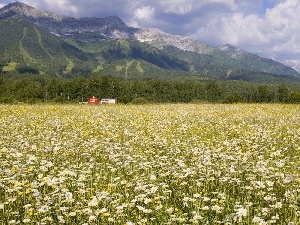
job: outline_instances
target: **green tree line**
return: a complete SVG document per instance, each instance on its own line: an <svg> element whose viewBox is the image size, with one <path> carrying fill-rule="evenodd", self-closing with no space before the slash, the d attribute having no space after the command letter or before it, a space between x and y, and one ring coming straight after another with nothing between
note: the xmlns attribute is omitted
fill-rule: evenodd
<svg viewBox="0 0 300 225"><path fill-rule="evenodd" d="M87 101L91 96L95 96L99 98L116 98L119 103L170 103L207 102L233 103L237 102L256 103L300 103L300 84L260 84L241 81L207 80L193 79L163 80L157 79L139 81L133 80L127 80L103 76L95 75L88 77L78 77L70 79L66 78L58 78L43 76L36 74L2 74L0 77L0 102L5 103L28 102L28 103L43 102L68 102L73 103L83 101Z"/></svg>

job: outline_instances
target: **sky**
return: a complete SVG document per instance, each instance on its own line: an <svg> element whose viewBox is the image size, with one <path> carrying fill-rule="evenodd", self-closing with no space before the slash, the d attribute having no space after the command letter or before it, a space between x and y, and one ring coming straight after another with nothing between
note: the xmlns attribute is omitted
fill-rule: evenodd
<svg viewBox="0 0 300 225"><path fill-rule="evenodd" d="M175 35L191 36L198 40L206 43L215 47L225 44L230 44L249 52L253 53L285 63L292 62L300 65L300 0L20 0L18 1L32 6L38 9L50 11L57 14L78 17L97 17L101 18L114 15L118 16L129 26L141 28L146 27L154 27ZM0 0L0 8L11 2L15 0Z"/></svg>

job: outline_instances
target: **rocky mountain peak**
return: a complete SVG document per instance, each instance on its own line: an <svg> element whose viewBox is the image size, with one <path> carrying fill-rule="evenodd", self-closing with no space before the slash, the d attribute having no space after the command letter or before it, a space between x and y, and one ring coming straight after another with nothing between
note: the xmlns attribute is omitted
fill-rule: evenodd
<svg viewBox="0 0 300 225"><path fill-rule="evenodd" d="M110 21L111 24L114 24L121 27L126 27L127 25L117 16L108 16L110 17L106 17L106 20Z"/></svg>
<svg viewBox="0 0 300 225"><path fill-rule="evenodd" d="M223 45L218 48L219 50L224 52L231 56L231 57L236 59L240 56L246 53L246 52L241 49L238 48L229 44L224 44L226 45Z"/></svg>
<svg viewBox="0 0 300 225"><path fill-rule="evenodd" d="M162 48L166 46L173 46L178 48L182 50L200 53L205 54L212 52L214 48L189 36L185 36L173 35L162 31L157 28L143 28L136 32L135 34L135 38L140 41L148 43L155 46L155 47Z"/></svg>
<svg viewBox="0 0 300 225"><path fill-rule="evenodd" d="M47 11L38 10L33 7L32 7L20 2L13 2L0 9L0 15L8 14L13 15L11 14L22 16L24 16L28 18L42 18L40 17L46 18L50 18L59 21L63 19L64 17L55 14Z"/></svg>
<svg viewBox="0 0 300 225"><path fill-rule="evenodd" d="M77 18L57 15L51 12L36 9L23 3L18 2L14 2L9 4L1 9L0 10L0 17L9 17L17 15L25 18L37 25L43 27L47 29L54 34L68 38L81 40L84 41L97 41L109 38L118 39L125 39L133 37L133 33L136 29L128 27L119 17L115 16L111 16L104 18L87 17L81 18Z"/></svg>

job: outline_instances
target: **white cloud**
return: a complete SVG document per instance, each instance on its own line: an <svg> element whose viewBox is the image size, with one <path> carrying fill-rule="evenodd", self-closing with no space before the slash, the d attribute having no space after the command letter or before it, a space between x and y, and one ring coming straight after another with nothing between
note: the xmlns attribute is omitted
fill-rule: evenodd
<svg viewBox="0 0 300 225"><path fill-rule="evenodd" d="M166 13L172 13L182 15L187 13L191 11L197 7L202 2L195 0L180 0L176 1L172 0L164 0L159 2L161 10Z"/></svg>
<svg viewBox="0 0 300 225"><path fill-rule="evenodd" d="M153 17L154 13L154 8L149 6L144 6L146 7L141 7L136 9L134 13L134 18L139 19L151 19Z"/></svg>
<svg viewBox="0 0 300 225"><path fill-rule="evenodd" d="M262 28L263 20L256 15L251 15L245 16L241 13L235 13L229 18L223 18L220 24L214 25L214 29L218 32L222 42L227 42L236 45L246 43L254 45L265 43L267 42L267 40L262 32Z"/></svg>
<svg viewBox="0 0 300 225"><path fill-rule="evenodd" d="M211 19L207 25L198 30L196 36L201 40L209 41L213 35L215 37L213 41L216 43L229 43L240 47L248 51L260 53L264 54L266 56L272 56L276 59L281 54L291 53L300 54L300 35L299 37L300 29L299 22L300 2L297 0L284 0L271 9L267 9L265 15L262 16L253 14L244 15L243 13L239 12L224 15L220 18L216 17Z"/></svg>
<svg viewBox="0 0 300 225"><path fill-rule="evenodd" d="M290 66L297 70L299 73L300 71L300 57L299 57L295 59L289 59L291 60L287 59L289 60L284 60L283 63L285 63L285 64Z"/></svg>
<svg viewBox="0 0 300 225"><path fill-rule="evenodd" d="M235 7L234 0L163 0L159 1L157 0L157 4L155 5L159 6L160 10L166 13L181 15L184 15L198 10L202 8L203 7L208 7L208 9L210 5L217 5L219 4L230 8L234 8ZM220 7L216 10L222 10L222 7Z"/></svg>
<svg viewBox="0 0 300 225"><path fill-rule="evenodd" d="M80 6L80 5L73 4L73 1L67 0L42 0L38 1L34 0L22 0L23 3L27 4L36 8L45 10L49 11L54 12L61 15L68 15L72 16L77 14L79 10Z"/></svg>
<svg viewBox="0 0 300 225"><path fill-rule="evenodd" d="M55 2L57 2L57 6L55 6L55 7L59 6L58 7L61 9L65 11L68 11L72 13L72 14L76 14L78 11L78 6L77 8L74 4L73 6L72 3L68 0L58 0Z"/></svg>

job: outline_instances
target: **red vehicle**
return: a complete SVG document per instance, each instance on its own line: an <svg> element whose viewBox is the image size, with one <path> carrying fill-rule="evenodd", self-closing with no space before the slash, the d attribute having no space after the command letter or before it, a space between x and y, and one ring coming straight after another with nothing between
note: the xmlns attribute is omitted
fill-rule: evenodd
<svg viewBox="0 0 300 225"><path fill-rule="evenodd" d="M99 102L99 99L94 96L88 100L88 104L99 104L100 100Z"/></svg>

